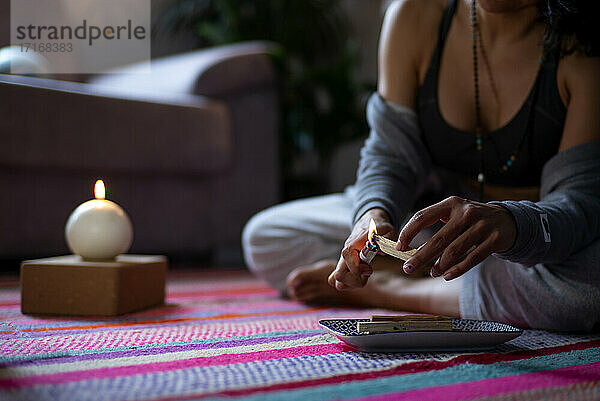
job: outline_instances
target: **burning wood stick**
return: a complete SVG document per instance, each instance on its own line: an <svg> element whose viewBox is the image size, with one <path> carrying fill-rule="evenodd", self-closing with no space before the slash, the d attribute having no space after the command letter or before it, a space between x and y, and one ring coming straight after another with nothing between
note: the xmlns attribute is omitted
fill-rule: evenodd
<svg viewBox="0 0 600 401"><path fill-rule="evenodd" d="M371 264L371 263L379 252L404 262L414 255L419 249L413 249L406 251L399 251L395 249L396 242L377 234L376 226L374 220L371 219L370 224L368 238L364 246L359 253L360 260L367 264Z"/></svg>
<svg viewBox="0 0 600 401"><path fill-rule="evenodd" d="M395 249L396 242L392 240L386 238L377 234L373 234L372 239L376 246L384 253L395 258L405 261L414 255L417 251L417 249L412 249L408 251L399 251Z"/></svg>

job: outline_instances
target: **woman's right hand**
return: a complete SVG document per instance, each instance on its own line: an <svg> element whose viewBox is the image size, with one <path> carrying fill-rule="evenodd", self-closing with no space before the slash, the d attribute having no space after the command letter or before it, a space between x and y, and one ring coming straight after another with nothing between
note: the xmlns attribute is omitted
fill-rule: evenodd
<svg viewBox="0 0 600 401"><path fill-rule="evenodd" d="M396 233L388 215L383 209L376 209L370 210L363 215L354 226L350 235L346 241L336 268L331 274L328 279L329 284L339 290L341 290L364 287L373 271L371 267L360 259L359 254L368 239L368 233L370 220L373 219L376 225L378 234L394 240L396 240Z"/></svg>

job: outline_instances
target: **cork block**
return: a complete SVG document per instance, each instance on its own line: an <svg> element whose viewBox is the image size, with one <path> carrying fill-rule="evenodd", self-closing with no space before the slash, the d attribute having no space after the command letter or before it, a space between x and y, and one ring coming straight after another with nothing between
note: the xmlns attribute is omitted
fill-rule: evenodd
<svg viewBox="0 0 600 401"><path fill-rule="evenodd" d="M165 283L167 267L167 259L163 256L129 255L118 255L114 261L100 262L83 261L77 254L42 259L25 261L21 264L21 311L25 314L47 314L93 316L113 316L163 304L165 296Z"/></svg>

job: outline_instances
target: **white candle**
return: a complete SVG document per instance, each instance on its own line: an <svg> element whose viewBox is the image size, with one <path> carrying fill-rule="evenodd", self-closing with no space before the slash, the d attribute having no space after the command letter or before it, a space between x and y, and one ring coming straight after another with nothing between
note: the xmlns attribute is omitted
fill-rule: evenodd
<svg viewBox="0 0 600 401"><path fill-rule="evenodd" d="M127 252L133 239L133 231L131 221L123 209L115 203L105 199L105 190L103 180L97 180L95 187L95 198L80 205L72 212L65 226L65 235L67 243L71 251L86 260L104 260L111 259L120 254Z"/></svg>

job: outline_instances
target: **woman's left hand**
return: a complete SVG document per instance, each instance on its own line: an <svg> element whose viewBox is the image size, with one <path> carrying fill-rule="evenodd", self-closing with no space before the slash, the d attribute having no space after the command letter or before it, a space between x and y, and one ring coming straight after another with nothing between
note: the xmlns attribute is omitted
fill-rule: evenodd
<svg viewBox="0 0 600 401"><path fill-rule="evenodd" d="M404 265L404 271L410 274L439 256L431 269L431 276L436 277L443 275L445 280L450 280L460 276L484 260L493 253L506 251L512 247L516 237L516 224L512 215L509 211L501 206L471 201L453 196L416 213L404 227L400 235L396 246L397 250L406 250L410 242L422 229L435 223L440 220L446 224L412 257L407 260Z"/></svg>

